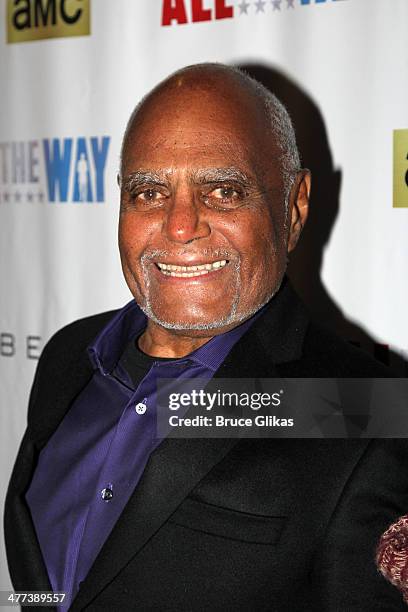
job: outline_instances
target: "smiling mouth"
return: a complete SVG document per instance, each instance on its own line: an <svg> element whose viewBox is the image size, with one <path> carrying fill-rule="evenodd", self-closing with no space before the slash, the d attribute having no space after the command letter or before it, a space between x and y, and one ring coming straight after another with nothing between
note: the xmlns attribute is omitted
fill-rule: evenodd
<svg viewBox="0 0 408 612"><path fill-rule="evenodd" d="M189 278L201 276L218 271L226 266L230 262L227 260L220 260L199 265L184 266L172 264L167 264L159 262L155 263L157 267L163 275L167 276L185 278Z"/></svg>

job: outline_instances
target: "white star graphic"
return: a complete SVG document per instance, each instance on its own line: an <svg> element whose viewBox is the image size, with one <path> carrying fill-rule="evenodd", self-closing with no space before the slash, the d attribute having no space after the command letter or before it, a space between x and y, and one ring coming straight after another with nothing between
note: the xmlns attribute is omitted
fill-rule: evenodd
<svg viewBox="0 0 408 612"><path fill-rule="evenodd" d="M276 10L280 10L281 8L281 0L271 0L271 1L273 8L274 12Z"/></svg>
<svg viewBox="0 0 408 612"><path fill-rule="evenodd" d="M287 9L292 8L292 9L296 8L294 6L294 0L287 0Z"/></svg>
<svg viewBox="0 0 408 612"><path fill-rule="evenodd" d="M266 1L264 0L257 0L257 2L255 2L256 12L256 13L263 12L264 12L264 7L266 3Z"/></svg>
<svg viewBox="0 0 408 612"><path fill-rule="evenodd" d="M249 3L244 0L242 0L242 1L238 6L238 7L240 10L240 14L248 14L248 9L250 5L250 3Z"/></svg>

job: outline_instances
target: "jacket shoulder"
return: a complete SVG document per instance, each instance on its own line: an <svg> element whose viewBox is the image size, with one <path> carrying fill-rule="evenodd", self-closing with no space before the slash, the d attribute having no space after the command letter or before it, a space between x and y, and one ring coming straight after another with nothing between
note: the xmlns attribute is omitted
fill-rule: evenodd
<svg viewBox="0 0 408 612"><path fill-rule="evenodd" d="M57 354L61 352L74 351L81 351L88 346L108 322L114 317L118 310L112 310L89 316L74 321L66 325L53 334L45 346L41 358L44 357Z"/></svg>
<svg viewBox="0 0 408 612"><path fill-rule="evenodd" d="M301 363L302 376L308 377L369 378L388 378L394 375L393 371L366 352L345 341L330 330L311 321L305 334L301 359L293 364L293 370L297 369ZM291 364L285 364L285 368L291 369Z"/></svg>

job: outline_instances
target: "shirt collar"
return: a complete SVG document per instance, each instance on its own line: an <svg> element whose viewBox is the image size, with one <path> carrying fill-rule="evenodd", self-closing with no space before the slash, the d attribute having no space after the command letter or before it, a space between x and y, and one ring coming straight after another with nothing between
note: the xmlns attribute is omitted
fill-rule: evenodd
<svg viewBox="0 0 408 612"><path fill-rule="evenodd" d="M128 342L136 335L140 334L146 326L146 317L134 300L132 300L116 313L105 327L100 332L93 342L88 348L89 357L95 369L99 369L102 374L106 375L112 372L119 360Z"/></svg>
<svg viewBox="0 0 408 612"><path fill-rule="evenodd" d="M101 331L88 349L89 358L94 368L99 370L104 376L111 373L117 364L127 344L135 337L141 334L147 323L147 317L133 299L116 313L105 327ZM179 359L175 359L173 363L180 361L189 361L208 368L215 372L223 362L233 346L241 337L264 310L265 306L246 321L229 331L215 336L205 344L189 354Z"/></svg>

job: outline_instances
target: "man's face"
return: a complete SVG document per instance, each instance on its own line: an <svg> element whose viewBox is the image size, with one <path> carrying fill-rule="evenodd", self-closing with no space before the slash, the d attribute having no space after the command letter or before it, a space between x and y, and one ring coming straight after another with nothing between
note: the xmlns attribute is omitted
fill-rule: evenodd
<svg viewBox="0 0 408 612"><path fill-rule="evenodd" d="M252 119L254 101L238 105L230 99L219 98L208 91L194 91L158 95L137 117L127 144L123 166L119 242L123 270L127 283L137 302L151 319L165 327L176 330L201 330L203 336L211 329L222 331L247 318L269 299L279 287L286 265L286 244L284 196L280 168L270 137L265 136L265 119Z"/></svg>

